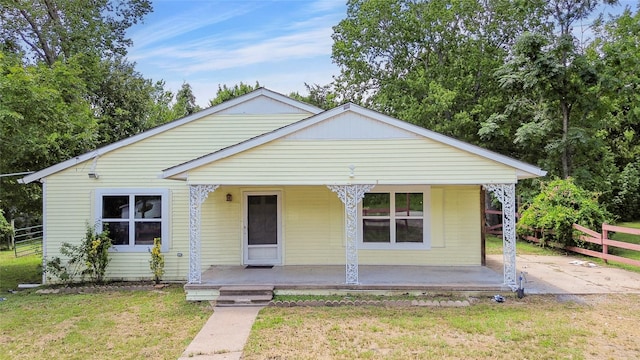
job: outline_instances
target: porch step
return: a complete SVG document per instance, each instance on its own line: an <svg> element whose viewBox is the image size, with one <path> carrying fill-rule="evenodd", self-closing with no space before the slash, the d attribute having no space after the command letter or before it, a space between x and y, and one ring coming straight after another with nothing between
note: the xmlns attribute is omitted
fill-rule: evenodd
<svg viewBox="0 0 640 360"><path fill-rule="evenodd" d="M219 288L219 295L216 301L216 306L256 306L269 304L273 297L273 286L224 286Z"/></svg>

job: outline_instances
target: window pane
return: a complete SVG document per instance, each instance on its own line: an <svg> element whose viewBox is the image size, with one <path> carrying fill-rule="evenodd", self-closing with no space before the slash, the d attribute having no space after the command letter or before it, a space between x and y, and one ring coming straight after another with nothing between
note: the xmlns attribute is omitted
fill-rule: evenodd
<svg viewBox="0 0 640 360"><path fill-rule="evenodd" d="M362 202L362 212L363 216L390 216L390 193L366 193Z"/></svg>
<svg viewBox="0 0 640 360"><path fill-rule="evenodd" d="M278 240L278 222L277 199L277 195L249 195L248 200L249 205L247 210L248 230L248 245L276 245Z"/></svg>
<svg viewBox="0 0 640 360"><path fill-rule="evenodd" d="M381 220L363 219L363 242L368 243L390 243L390 220Z"/></svg>
<svg viewBox="0 0 640 360"><path fill-rule="evenodd" d="M403 216L423 216L423 193L395 193L395 199L396 215Z"/></svg>
<svg viewBox="0 0 640 360"><path fill-rule="evenodd" d="M153 245L154 238L161 237L161 222L135 222L135 230L136 234L135 239L135 245Z"/></svg>
<svg viewBox="0 0 640 360"><path fill-rule="evenodd" d="M157 219L161 218L162 211L161 210L161 196L135 196L135 218L139 219L143 218L150 219L154 218Z"/></svg>
<svg viewBox="0 0 640 360"><path fill-rule="evenodd" d="M423 219L396 219L396 243L423 243Z"/></svg>
<svg viewBox="0 0 640 360"><path fill-rule="evenodd" d="M102 218L105 219L129 218L129 196L123 196L119 195L117 196L103 196L103 201Z"/></svg>
<svg viewBox="0 0 640 360"><path fill-rule="evenodd" d="M103 225L103 229L108 230L111 240L113 245L129 245L129 222L105 222Z"/></svg>

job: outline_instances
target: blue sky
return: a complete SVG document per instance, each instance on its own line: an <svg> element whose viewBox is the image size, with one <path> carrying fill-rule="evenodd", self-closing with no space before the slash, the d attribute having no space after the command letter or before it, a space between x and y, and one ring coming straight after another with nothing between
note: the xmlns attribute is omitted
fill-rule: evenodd
<svg viewBox="0 0 640 360"><path fill-rule="evenodd" d="M260 0L256 1L242 0L154 0L154 11L146 17L144 23L136 25L128 33L134 43L128 57L137 63L136 69L146 77L155 80L164 79L168 89L176 92L185 80L191 85L199 105L207 107L209 99L214 97L219 84L233 85L242 82L253 85L257 80L263 86L285 94L295 91L305 94L304 83L328 84L339 71L331 62L332 29L346 14L346 0L316 0L312 1L296 0L282 1Z"/></svg>
<svg viewBox="0 0 640 360"><path fill-rule="evenodd" d="M304 83L324 85L332 81L332 76L338 75L339 69L331 62L332 27L346 16L346 0L153 0L154 11L145 18L144 23L134 26L128 33L135 45L129 50L129 59L137 63L136 69L146 77L155 80L165 79L167 88L175 93L185 81L191 85L199 105L206 107L210 99L214 97L219 85L225 84L231 86L240 82L254 84L258 80L261 85L286 95L294 91L306 94ZM634 10L637 0L620 0L620 6L605 11L618 12L628 5Z"/></svg>

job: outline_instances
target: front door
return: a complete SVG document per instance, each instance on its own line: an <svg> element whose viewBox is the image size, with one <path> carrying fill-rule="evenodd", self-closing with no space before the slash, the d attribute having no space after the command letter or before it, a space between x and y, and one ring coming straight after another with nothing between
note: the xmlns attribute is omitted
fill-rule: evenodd
<svg viewBox="0 0 640 360"><path fill-rule="evenodd" d="M281 219L280 192L246 192L244 196L244 265L281 265Z"/></svg>

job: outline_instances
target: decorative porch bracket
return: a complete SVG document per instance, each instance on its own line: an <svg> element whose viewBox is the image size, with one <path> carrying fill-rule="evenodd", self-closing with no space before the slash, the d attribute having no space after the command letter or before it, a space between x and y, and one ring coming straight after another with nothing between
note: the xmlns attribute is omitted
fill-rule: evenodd
<svg viewBox="0 0 640 360"><path fill-rule="evenodd" d="M190 210L189 215L190 249L188 283L190 284L201 283L201 210L202 204L211 192L215 191L220 185L190 185L189 192L189 206Z"/></svg>
<svg viewBox="0 0 640 360"><path fill-rule="evenodd" d="M368 184L361 184L357 185L327 185L330 190L336 193L339 198L343 203L345 207L345 218L346 222L345 226L346 246L346 284L355 285L359 283L358 268L358 254L357 250L358 232L358 204L363 198L366 192L370 191L376 185Z"/></svg>
<svg viewBox="0 0 640 360"><path fill-rule="evenodd" d="M516 229L515 225L516 221L515 196L515 184L486 184L482 186L492 193L501 202L502 206L503 236L503 240L504 284L508 286L514 291L517 289L516 276Z"/></svg>

